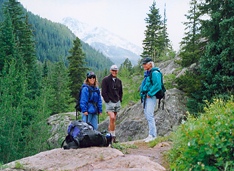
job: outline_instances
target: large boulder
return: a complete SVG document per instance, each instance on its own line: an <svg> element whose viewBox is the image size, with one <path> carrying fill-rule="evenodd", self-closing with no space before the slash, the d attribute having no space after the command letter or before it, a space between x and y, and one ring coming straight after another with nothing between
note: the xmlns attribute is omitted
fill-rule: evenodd
<svg viewBox="0 0 234 171"><path fill-rule="evenodd" d="M79 170L92 171L134 171L165 171L166 169L159 164L153 161L148 157L140 155L125 155L120 151L114 148L106 147L93 147L89 148L73 149L67 150L59 149L55 149L39 153L33 156L28 157L6 164L2 170L7 171L22 171L26 170L35 171L45 170L50 171L64 171L62 170L71 171Z"/></svg>
<svg viewBox="0 0 234 171"><path fill-rule="evenodd" d="M155 117L157 129L157 133L160 137L166 135L181 123L186 114L186 99L185 93L175 88L166 91L166 94L164 102L164 110L155 108ZM137 103L129 103L130 105L123 109L118 113L116 124L116 134L121 142L125 141L143 139L148 135L148 125L144 115L142 105L140 101ZM71 113L52 115L48 120L48 124L52 126L52 135L49 141L50 147L59 147L62 141L66 135L67 127L70 121L75 119L75 112L69 112ZM164 75L173 74L176 76L183 75L183 70L179 69L179 65L174 61L179 59L178 56L177 58L156 64L161 70ZM101 131L108 130L109 119L108 117L105 121L99 124L99 130ZM197 68L193 64L190 68Z"/></svg>
<svg viewBox="0 0 234 171"><path fill-rule="evenodd" d="M177 126L181 123L186 114L186 106L185 108L186 98L184 93L179 90L174 88L174 89L167 90L164 102L164 110L162 110L162 101L161 104L161 108L155 108L154 116L156 121L157 133L160 136L164 136L171 132ZM134 105L125 108L118 113L116 124L116 135L121 143L122 142L133 140L143 139L148 136L148 125L145 117L143 111L143 107L140 101ZM109 122L109 117L105 121L99 124L99 130L107 130Z"/></svg>

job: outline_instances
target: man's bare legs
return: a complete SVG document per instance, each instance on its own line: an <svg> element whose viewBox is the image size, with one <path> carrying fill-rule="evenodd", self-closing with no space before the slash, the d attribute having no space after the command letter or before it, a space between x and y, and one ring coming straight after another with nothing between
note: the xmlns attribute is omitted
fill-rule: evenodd
<svg viewBox="0 0 234 171"><path fill-rule="evenodd" d="M110 112L107 112L109 116L109 124L108 128L110 133L111 133L113 141L112 142L116 143L115 134L115 124L117 112L113 112L109 111Z"/></svg>

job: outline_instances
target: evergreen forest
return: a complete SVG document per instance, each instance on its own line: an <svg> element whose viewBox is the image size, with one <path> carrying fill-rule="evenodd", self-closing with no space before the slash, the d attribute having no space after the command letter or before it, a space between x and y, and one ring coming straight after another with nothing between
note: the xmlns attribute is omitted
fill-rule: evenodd
<svg viewBox="0 0 234 171"><path fill-rule="evenodd" d="M47 145L47 141L50 136L50 129L46 121L48 117L58 113L74 111L75 100L78 90L86 76L87 71L91 70L97 73L99 81L107 74L112 61L79 39L66 27L35 15L25 10L17 0L0 0L0 128L0 160L2 164L54 148ZM180 51L176 53L172 48L167 31L167 24L166 7L164 11L164 16L160 15L155 0L150 7L145 20L146 24L145 37L142 43L143 47L142 58L151 56L155 63L178 57L176 62L181 66L181 70L196 63L196 69L192 71L188 70L184 75L178 78L166 79L165 85L173 85L177 88L185 92L188 99L187 107L189 115L194 122L191 124L199 124L194 121L200 117L205 117L208 105L217 103L216 99L220 99L220 106L233 106L234 81L234 1L207 0L190 0L190 8L186 15L184 39L180 43ZM201 158L207 166L205 170L224 170L225 166L234 168L233 144L234 120L234 111L230 107L227 124L225 128L230 129L220 136L223 131L219 131L220 137L215 134L217 142L221 144L217 149L225 146L225 155L211 151L207 155L204 151ZM143 73L140 62L134 67L127 58L120 66L120 77L125 85L124 92L123 107L131 101L139 101L138 90L139 84L134 84L131 79L134 75L140 77ZM171 153L171 167L175 170L179 167L186 170L192 169L190 163L195 163L193 169L202 170L203 165L199 166L198 161L191 161L187 164L184 159L198 149L185 151L186 144L182 147L175 142L177 147ZM183 126L178 131L177 142L184 137ZM226 113L226 108L222 108L222 112ZM187 131L186 135L195 135ZM214 114L215 118L222 117ZM174 87L167 86L167 90ZM212 122L218 120L211 118ZM207 138L204 143L209 143ZM222 142L219 137L224 138ZM208 155L210 160L206 161ZM225 141L225 136L229 143ZM219 125L216 125L217 130Z"/></svg>

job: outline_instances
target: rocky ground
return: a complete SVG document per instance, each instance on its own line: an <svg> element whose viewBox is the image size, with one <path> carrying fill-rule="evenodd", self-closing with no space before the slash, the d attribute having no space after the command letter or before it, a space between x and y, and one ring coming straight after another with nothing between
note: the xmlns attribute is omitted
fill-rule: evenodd
<svg viewBox="0 0 234 171"><path fill-rule="evenodd" d="M148 146L150 145L140 140L138 141L128 142L131 144L133 144L137 146L139 148L129 148L126 155L138 155L145 156L149 158L154 162L158 163L159 164L165 168L167 171L171 170L169 168L169 165L165 158L165 154L171 147L171 143L169 142L163 142L156 145L155 147L151 148Z"/></svg>
<svg viewBox="0 0 234 171"><path fill-rule="evenodd" d="M41 170L48 171L84 171L82 170L89 171L169 171L168 165L164 158L164 153L170 149L171 145L167 142L163 142L157 145L153 148L149 148L148 144L143 142L144 141L137 141L127 142L124 144L130 144L138 148L129 148L123 153L115 148L107 147L96 147L76 149L65 150L61 149L55 149L48 151L42 152L38 154L12 162L7 164L7 168L3 168L0 170L15 171L13 170L22 171L37 171Z"/></svg>

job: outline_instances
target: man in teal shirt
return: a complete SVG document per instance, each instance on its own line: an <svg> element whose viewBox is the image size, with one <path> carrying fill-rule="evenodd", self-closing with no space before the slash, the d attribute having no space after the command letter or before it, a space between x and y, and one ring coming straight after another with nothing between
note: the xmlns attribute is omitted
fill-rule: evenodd
<svg viewBox="0 0 234 171"><path fill-rule="evenodd" d="M148 137L143 140L146 142L148 142L154 140L157 136L157 131L154 117L154 113L155 105L157 100L155 95L157 92L161 90L161 84L162 86L161 79L161 73L157 71L159 68L154 67L154 63L151 58L147 57L143 59L142 64L145 71L144 78L144 79L142 82L141 88L140 90L143 106L144 110L144 114L147 120L148 124L149 133ZM150 75L152 71L152 78L150 78Z"/></svg>

